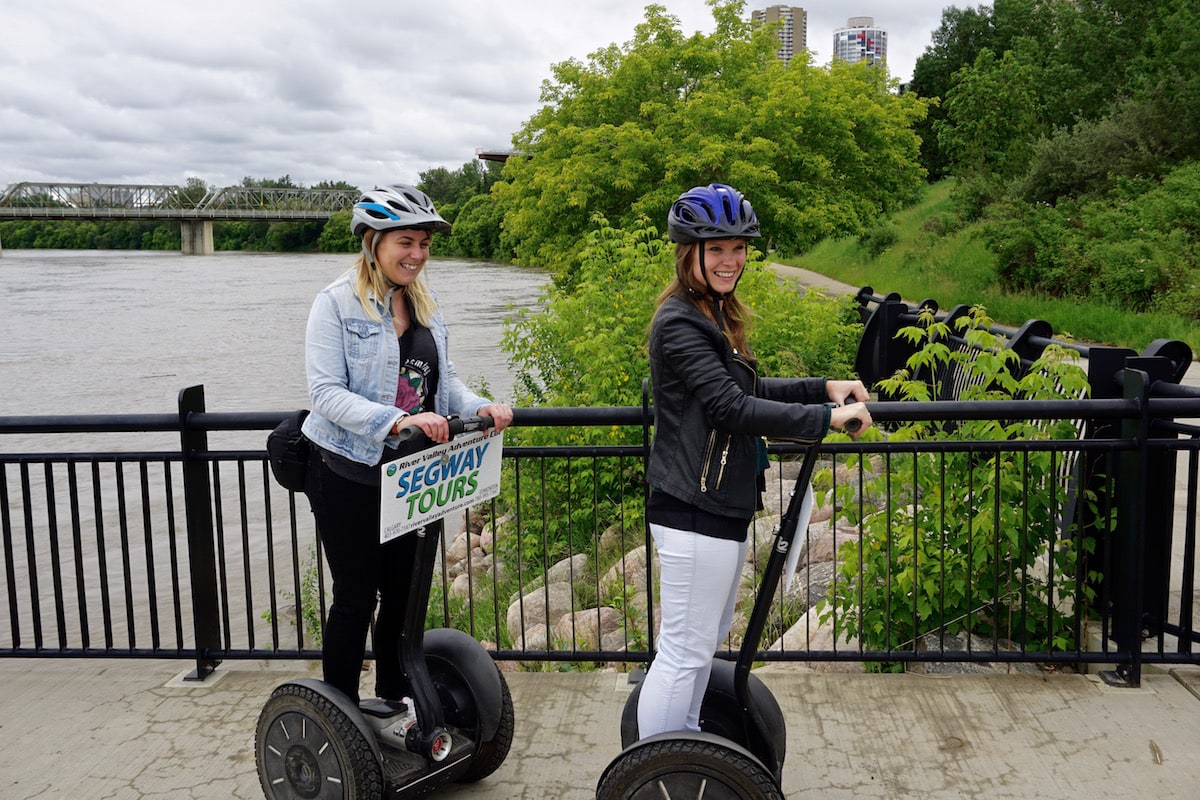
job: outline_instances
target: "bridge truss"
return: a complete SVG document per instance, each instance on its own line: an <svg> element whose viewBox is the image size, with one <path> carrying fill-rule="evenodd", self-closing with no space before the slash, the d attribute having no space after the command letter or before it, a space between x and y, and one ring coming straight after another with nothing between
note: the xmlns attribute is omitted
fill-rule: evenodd
<svg viewBox="0 0 1200 800"><path fill-rule="evenodd" d="M246 187L236 186L203 190L169 185L142 185L82 183L41 183L23 182L9 185L0 196L0 219L95 219L112 218L202 220L309 220L326 219L334 213L352 206L362 194L357 190Z"/></svg>

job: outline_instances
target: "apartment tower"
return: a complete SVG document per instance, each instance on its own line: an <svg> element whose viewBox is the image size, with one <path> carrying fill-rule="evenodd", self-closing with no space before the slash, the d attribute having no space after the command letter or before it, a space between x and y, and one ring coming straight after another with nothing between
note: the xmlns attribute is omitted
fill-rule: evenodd
<svg viewBox="0 0 1200 800"><path fill-rule="evenodd" d="M833 39L833 57L851 63L866 61L871 64L879 64L887 59L887 31L876 26L873 17L850 17L845 28L835 29Z"/></svg>
<svg viewBox="0 0 1200 800"><path fill-rule="evenodd" d="M787 65L794 55L805 50L807 45L807 13L803 8L780 5L774 5L761 10L753 10L750 15L753 26L783 21L778 30L781 45L777 51L778 57Z"/></svg>

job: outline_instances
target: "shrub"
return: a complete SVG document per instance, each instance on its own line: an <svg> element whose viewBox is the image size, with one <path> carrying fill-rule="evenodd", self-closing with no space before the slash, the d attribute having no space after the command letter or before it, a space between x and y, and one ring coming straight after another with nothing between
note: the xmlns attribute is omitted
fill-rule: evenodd
<svg viewBox="0 0 1200 800"><path fill-rule="evenodd" d="M988 449L890 455L886 468L866 491L887 498L887 507L858 515L858 487L840 487L840 516L862 528L862 539L845 544L840 553L839 574L820 610L822 621L833 619L837 638L857 636L865 650L910 649L926 633L966 633L1013 640L1030 650L1067 650L1077 646L1075 615L1092 593L1080 578L1087 577L1086 556L1095 546L1090 538L1060 538L1062 454L1051 452L1006 453ZM959 321L975 352L956 351L942 345L950 331L925 311L919 325L902 330L901 336L927 345L910 359L907 370L882 383L892 395L924 401L935 395L948 367L962 370L970 378L962 399L1041 398L1079 397L1088 390L1084 370L1069 362L1071 351L1050 345L1026 373L1019 372L1019 359L988 332L991 322L979 308ZM978 420L946 424L936 422L907 425L892 432L892 439L927 439L961 441L1073 438L1078 434L1071 422ZM906 487L910 505L893 505L897 487Z"/></svg>

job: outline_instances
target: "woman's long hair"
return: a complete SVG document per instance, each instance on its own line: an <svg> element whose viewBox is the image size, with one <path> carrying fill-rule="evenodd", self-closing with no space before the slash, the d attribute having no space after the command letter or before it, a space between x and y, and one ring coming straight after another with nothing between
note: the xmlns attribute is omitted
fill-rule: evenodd
<svg viewBox="0 0 1200 800"><path fill-rule="evenodd" d="M693 254L704 242L676 243L675 258L675 276L657 299L656 310L668 299L677 295L689 302L721 329L728 343L734 351L748 358L754 358L749 343L748 322L752 315L751 311L737 299L736 294L732 293L723 301L722 310L723 326L718 322L714 313L712 296L708 287L696 279L691 268Z"/></svg>
<svg viewBox="0 0 1200 800"><path fill-rule="evenodd" d="M383 319L370 299L372 294L382 303L392 285L378 268L372 264L367 255L371 248L375 231L368 229L364 235L363 246L351 271L354 273L354 291L367 316L374 320ZM405 289L405 293L410 301L417 322L424 327L429 328L437 310L436 302L421 270L416 280Z"/></svg>

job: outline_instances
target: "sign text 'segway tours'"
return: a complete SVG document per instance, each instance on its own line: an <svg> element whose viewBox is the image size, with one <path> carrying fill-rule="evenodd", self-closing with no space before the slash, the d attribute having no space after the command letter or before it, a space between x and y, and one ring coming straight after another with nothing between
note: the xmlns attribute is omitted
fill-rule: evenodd
<svg viewBox="0 0 1200 800"><path fill-rule="evenodd" d="M435 446L410 456L382 465L380 542L386 542L456 512L488 500L498 495L501 475L502 434L478 432L460 436L445 444Z"/></svg>

